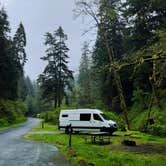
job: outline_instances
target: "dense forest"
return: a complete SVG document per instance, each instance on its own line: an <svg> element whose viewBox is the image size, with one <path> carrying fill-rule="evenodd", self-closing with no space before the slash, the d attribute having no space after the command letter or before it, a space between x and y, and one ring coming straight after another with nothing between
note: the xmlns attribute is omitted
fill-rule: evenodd
<svg viewBox="0 0 166 166"><path fill-rule="evenodd" d="M155 123L152 130L158 131L163 129L165 133L164 123L165 101L166 93L165 89L166 82L164 73L166 65L165 58L166 58L165 49L166 43L165 39L166 35L165 9L166 5L165 1L128 1L108 1L104 0L99 2L93 1L80 1L76 3L77 7L75 11L76 16L81 15L84 17L91 17L94 22L91 26L97 28L97 36L95 44L91 52L90 50L89 52L87 43L83 46L82 57L80 65L76 91L76 98L78 106L87 107L97 107L111 111L121 116L126 127L126 128L139 129L145 131L147 130L149 122Z"/></svg>
<svg viewBox="0 0 166 166"><path fill-rule="evenodd" d="M90 47L88 42L85 42L82 47L82 55L78 74L75 74L75 82L71 81L72 91L67 91L67 104L65 99L63 100L63 104L75 108L99 108L105 111L107 115L117 120L120 128L124 130L129 129L144 131L148 131L154 134L165 135L166 131L164 120L165 118L165 98L166 92L165 88L166 82L165 73L166 61L165 47L166 41L165 39L166 35L165 9L166 5L165 1L129 1L131 0L123 1L106 0L98 1L88 1L82 0L76 2L76 8L73 13L77 17L91 18L90 22L93 24L86 28L91 29L93 27L97 29L97 36L93 48ZM51 112L46 114L46 119L50 119L56 122L56 113Z"/></svg>
<svg viewBox="0 0 166 166"><path fill-rule="evenodd" d="M74 11L74 16L91 19L88 29L94 27L97 32L94 46L91 48L86 40L82 47L82 54L78 73L76 74L68 68L69 50L66 43L67 37L62 27L57 28L54 32L46 32L44 45L45 49L45 56L40 58L47 63L45 68L36 81L31 81L29 77L24 75L24 66L28 58L25 51L26 43L26 36L24 27L21 22L17 30L13 37L10 36L10 27L6 11L2 8L0 11L0 125L4 126L24 120L24 115L29 116L35 116L40 113L45 119L45 121L52 121L57 123L58 114L61 108L98 108L104 111L107 115L116 120L120 129L125 130L130 129L143 131L158 135L166 135L165 119L166 117L165 111L166 101L166 79L165 75L166 67L166 2L163 0L146 0L138 1L128 0L124 1L118 0L107 0L91 1L81 0L76 2L76 7Z"/></svg>
<svg viewBox="0 0 166 166"><path fill-rule="evenodd" d="M26 35L24 25L20 23L13 37L10 34L11 30L9 25L8 16L4 8L1 8L0 13L0 128L9 126L18 123L23 122L26 120L25 116L32 116L46 109L45 107L40 107L41 98L40 91L38 85L34 82L32 82L28 76L24 76L24 67L27 60L27 56L25 51L26 43Z"/></svg>
<svg viewBox="0 0 166 166"><path fill-rule="evenodd" d="M84 107L88 106L97 107L116 113L123 121L124 128L147 131L149 123L155 123L152 128L150 127L151 132L162 130L163 134L165 131L164 123L165 101L165 88L166 83L164 70L166 66L165 57L166 59L165 48L165 30L166 26L165 17L165 7L166 3L163 1L128 1L108 1L104 0L99 2L93 1L80 1L76 3L77 7L75 11L76 16L81 15L84 17L91 17L94 22L91 26L97 28L97 36L95 44L91 52L88 49L88 45L85 43L83 50L79 71L78 80L78 88L76 88L78 104Z"/></svg>
<svg viewBox="0 0 166 166"><path fill-rule="evenodd" d="M25 65L27 59L26 58L25 48L26 44L26 38L23 24L21 22L13 38L9 36L10 30L8 19L8 17L5 10L2 8L0 11L0 125L3 126L23 121L24 119L23 111L25 111L25 104L20 100L19 99L19 81L20 79L23 75L23 71L24 63Z"/></svg>

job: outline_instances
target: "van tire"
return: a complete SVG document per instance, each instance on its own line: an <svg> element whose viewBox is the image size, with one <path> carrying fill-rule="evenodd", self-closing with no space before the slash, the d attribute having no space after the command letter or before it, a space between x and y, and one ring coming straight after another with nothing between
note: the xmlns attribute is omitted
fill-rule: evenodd
<svg viewBox="0 0 166 166"><path fill-rule="evenodd" d="M114 132L109 132L109 135L112 136L112 133Z"/></svg>
<svg viewBox="0 0 166 166"><path fill-rule="evenodd" d="M79 131L75 131L75 134L79 134Z"/></svg>
<svg viewBox="0 0 166 166"><path fill-rule="evenodd" d="M100 132L106 132L107 131L106 127L102 127L100 130Z"/></svg>

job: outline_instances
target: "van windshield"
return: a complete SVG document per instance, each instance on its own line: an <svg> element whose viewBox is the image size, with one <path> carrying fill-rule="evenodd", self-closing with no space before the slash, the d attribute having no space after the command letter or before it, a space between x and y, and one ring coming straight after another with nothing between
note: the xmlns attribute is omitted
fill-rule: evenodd
<svg viewBox="0 0 166 166"><path fill-rule="evenodd" d="M111 120L104 114L99 114L103 117L103 119L107 120Z"/></svg>

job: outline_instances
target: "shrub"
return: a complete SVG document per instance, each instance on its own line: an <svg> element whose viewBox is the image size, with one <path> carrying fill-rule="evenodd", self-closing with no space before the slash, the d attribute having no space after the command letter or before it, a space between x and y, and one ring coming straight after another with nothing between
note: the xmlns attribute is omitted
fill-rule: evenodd
<svg viewBox="0 0 166 166"><path fill-rule="evenodd" d="M4 126L5 127L9 125L8 121L5 119L0 119L0 126Z"/></svg>
<svg viewBox="0 0 166 166"><path fill-rule="evenodd" d="M26 108L26 106L23 102L18 100L19 101L4 100L0 99L0 127L6 126L17 123L21 122L25 120L24 113L24 112Z"/></svg>
<svg viewBox="0 0 166 166"><path fill-rule="evenodd" d="M125 129L125 124L121 117L119 116L115 113L108 111L103 111L106 116L110 119L116 122L118 126L118 129L123 130Z"/></svg>
<svg viewBox="0 0 166 166"><path fill-rule="evenodd" d="M44 119L45 122L48 122L58 125L59 116L61 108L58 108L50 111L44 112L41 113L40 118Z"/></svg>
<svg viewBox="0 0 166 166"><path fill-rule="evenodd" d="M155 124L151 126L149 130L149 134L150 133L154 135L161 136L166 136L166 126L165 125Z"/></svg>

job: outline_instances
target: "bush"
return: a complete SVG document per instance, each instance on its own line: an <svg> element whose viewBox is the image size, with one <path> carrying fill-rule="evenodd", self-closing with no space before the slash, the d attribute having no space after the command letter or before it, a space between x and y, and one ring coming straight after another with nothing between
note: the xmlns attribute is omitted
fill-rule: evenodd
<svg viewBox="0 0 166 166"><path fill-rule="evenodd" d="M131 114L130 117L131 129L134 130L144 131L145 126L147 117L147 112L146 111L142 112L137 112L136 111L128 113Z"/></svg>
<svg viewBox="0 0 166 166"><path fill-rule="evenodd" d="M45 122L49 122L53 124L58 125L59 117L60 112L61 108L58 108L50 111L44 112L41 113L40 118L44 119Z"/></svg>
<svg viewBox="0 0 166 166"><path fill-rule="evenodd" d="M0 119L0 126L4 126L5 127L9 125L8 121L4 119Z"/></svg>
<svg viewBox="0 0 166 166"><path fill-rule="evenodd" d="M26 106L23 102L18 100L19 101L4 100L0 99L0 127L2 127L17 123L24 121L25 121L24 112L26 108Z"/></svg>
<svg viewBox="0 0 166 166"><path fill-rule="evenodd" d="M154 124L148 126L148 130L147 132L151 133L151 134L160 136L164 136L166 132L165 122L166 116L166 110L165 108L163 109L162 110L155 106L154 105L151 111L151 115L150 118L152 118L154 122ZM142 110L141 112L136 109L138 108L132 108L129 113L130 125L131 123L132 130L146 131L145 130L145 125L148 117L148 110Z"/></svg>
<svg viewBox="0 0 166 166"><path fill-rule="evenodd" d="M110 119L116 122L118 126L118 129L123 130L125 129L125 124L121 117L115 113L108 111L103 111L106 116Z"/></svg>
<svg viewBox="0 0 166 166"><path fill-rule="evenodd" d="M57 124L57 118L56 113L57 115L56 111L51 112L50 110L50 112L46 112L45 114L44 121L46 122L50 122L54 124Z"/></svg>
<svg viewBox="0 0 166 166"><path fill-rule="evenodd" d="M154 126L153 124L149 130L149 134L150 133L154 135L161 136L166 136L166 126L164 125L154 124Z"/></svg>

